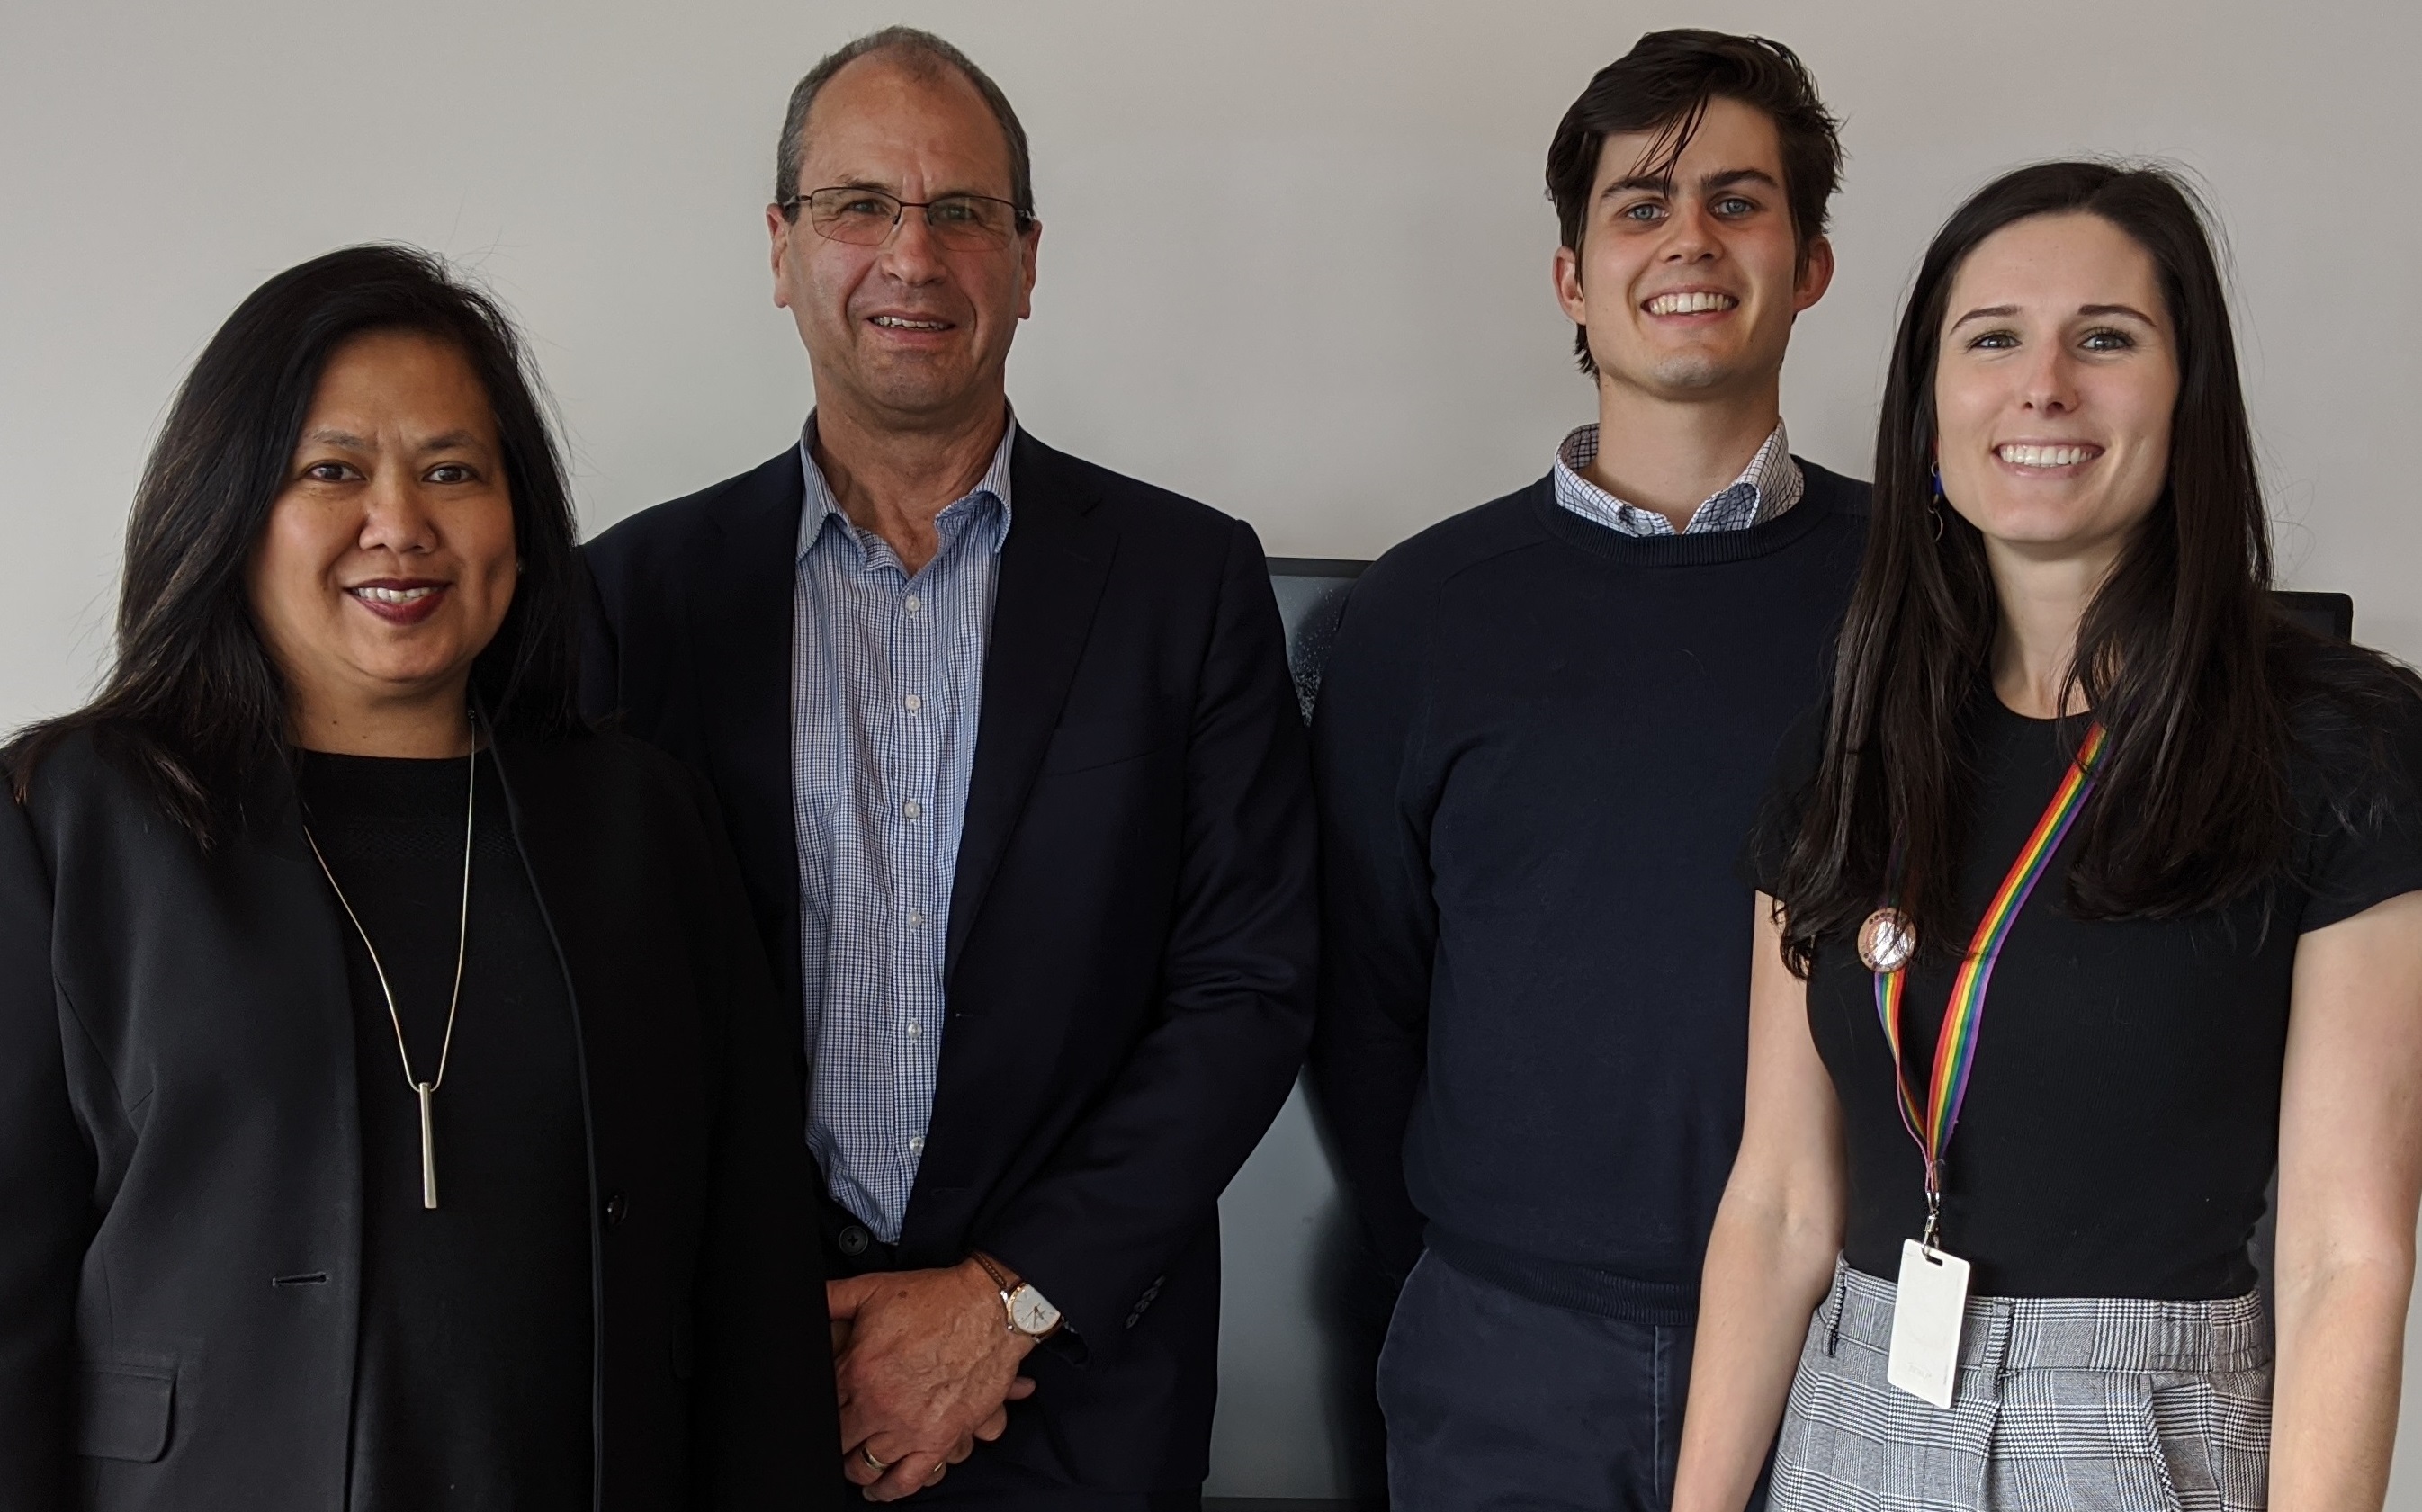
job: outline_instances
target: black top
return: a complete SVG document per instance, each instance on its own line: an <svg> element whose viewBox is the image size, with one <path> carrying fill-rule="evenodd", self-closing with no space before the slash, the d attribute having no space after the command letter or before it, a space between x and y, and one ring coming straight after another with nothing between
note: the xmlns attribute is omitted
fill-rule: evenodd
<svg viewBox="0 0 2422 1512"><path fill-rule="evenodd" d="M2390 771L2381 772L2362 741L2306 718L2292 780L2303 819L2288 882L2223 909L2171 921L2082 922L2066 908L2065 876L2084 827L2074 827L2013 925L1989 987L1965 1103L1947 1152L1941 1243L1974 1265L1973 1291L1999 1296L2208 1299L2240 1296L2257 1284L2248 1246L2275 1161L2284 1052L2297 938L2422 884L2422 812L2412 783L2422 774L2422 701L2389 744ZM1900 1118L1871 974L1848 939L1820 939L1807 997L1811 1029L1843 1106L1850 1190L1846 1257L1855 1269L1888 1279L1897 1274L1901 1246L1923 1227L1922 1158ZM2013 714L1985 689L1968 717L1977 785L1959 876L1959 949L2066 772L2080 728ZM1795 811L1816 771L1818 727L1813 715L1796 730L1744 869L1770 893L1790 831L1777 817ZM1924 1088L1957 963L1929 951L1909 971L1902 1043L1912 1087Z"/></svg>
<svg viewBox="0 0 2422 1512"><path fill-rule="evenodd" d="M348 1506L357 1512L574 1510L590 1505L592 1327L588 1181L576 1038L561 971L512 837L494 761L480 758L468 946L451 1053L432 1106L439 1208L423 1208L418 1101L403 1075L386 1000L358 932L345 925L362 1139L363 1276ZM308 827L387 971L417 1079L436 1076L461 927L466 763L302 754L298 775Z"/></svg>
<svg viewBox="0 0 2422 1512"><path fill-rule="evenodd" d="M1446 522L1392 550L1356 583L1324 678L1313 735L1324 834L1324 973L1313 1068L1349 1186L1390 1270L1407 1269L1425 1243L1454 1264L1537 1300L1639 1321L1684 1322L1693 1315L1704 1245L1740 1135L1753 901L1730 865L1770 778L1774 753L1794 714L1818 694L1864 536L1867 488L1804 462L1806 495L1782 517L1743 530L1647 538L1618 535L1557 506L1549 480Z"/></svg>

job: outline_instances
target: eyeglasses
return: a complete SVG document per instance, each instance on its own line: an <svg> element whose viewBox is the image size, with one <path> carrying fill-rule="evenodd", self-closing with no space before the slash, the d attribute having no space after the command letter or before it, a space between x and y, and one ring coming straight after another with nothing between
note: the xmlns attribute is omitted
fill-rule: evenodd
<svg viewBox="0 0 2422 1512"><path fill-rule="evenodd" d="M876 189L828 186L780 203L785 217L794 217L803 203L813 229L826 239L854 245L879 246L888 241L907 209L922 210L928 229L942 245L967 250L996 250L1006 245L1029 222L1011 201L972 194L951 194L929 202L911 202Z"/></svg>

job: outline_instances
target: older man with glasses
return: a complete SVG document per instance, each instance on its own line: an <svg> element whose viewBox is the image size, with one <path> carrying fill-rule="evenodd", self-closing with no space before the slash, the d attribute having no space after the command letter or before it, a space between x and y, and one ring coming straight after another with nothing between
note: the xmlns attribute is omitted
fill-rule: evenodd
<svg viewBox="0 0 2422 1512"><path fill-rule="evenodd" d="M1058 1509L1194 1507L1206 1469L1219 1323L1217 1197L1285 1099L1309 1032L1315 914L1308 756L1259 541L1242 522L1052 450L1020 429L1005 397L1005 359L1033 288L1039 242L1026 136L1002 92L961 53L931 34L891 27L821 61L792 94L768 217L776 303L794 314L818 396L799 443L750 472L625 522L588 548L599 599L587 690L591 708L690 761L711 788L742 859L759 930L800 1008L811 1094L807 1138L821 1163L841 1406L841 1467L875 1500Z"/></svg>

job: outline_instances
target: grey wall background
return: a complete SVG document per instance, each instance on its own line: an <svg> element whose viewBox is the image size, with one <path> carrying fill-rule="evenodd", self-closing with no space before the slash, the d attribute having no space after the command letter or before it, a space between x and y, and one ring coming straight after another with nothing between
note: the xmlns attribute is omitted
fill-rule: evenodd
<svg viewBox="0 0 2422 1512"><path fill-rule="evenodd" d="M1794 342L1785 404L1800 451L1864 475L1880 357L1897 299L1924 240L1962 192L2018 161L2084 151L2165 155L2202 175L2231 232L2247 372L2288 585L2352 592L2360 639L2422 660L2422 533L2408 457L2422 365L2422 205L2409 188L2422 121L2411 82L2422 8L2379 0L2299 5L2139 0L1537 3L1058 0L698 0L676 7L615 0L227 0L199 4L0 1L0 724L75 703L103 658L118 531L146 444L186 363L237 299L276 269L346 241L401 237L477 269L524 319L560 403L590 527L751 465L789 442L811 398L794 335L767 296L761 216L782 97L814 56L857 31L898 19L935 26L970 49L1016 100L1033 136L1045 234L1035 315L1012 363L1021 416L1052 443L1195 494L1253 521L1275 553L1366 558L1429 522L1537 475L1561 432L1592 410L1547 289L1554 225L1537 185L1548 133L1592 70L1650 26L1689 23L1773 33L1801 49L1847 121L1850 176L1834 213L1842 275ZM1231 1416L1290 1411L1277 1331L1231 1339ZM1240 1185L1278 1201L1310 1176L1272 1155ZM2422 1437L2412 1436L2392 1504L2422 1509ZM1296 1493L1231 1456L1215 1490Z"/></svg>

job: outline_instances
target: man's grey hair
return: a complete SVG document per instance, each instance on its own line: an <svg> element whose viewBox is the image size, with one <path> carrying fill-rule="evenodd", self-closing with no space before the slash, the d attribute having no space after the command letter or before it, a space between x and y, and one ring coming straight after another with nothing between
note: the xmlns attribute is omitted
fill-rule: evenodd
<svg viewBox="0 0 2422 1512"><path fill-rule="evenodd" d="M794 197L813 187L798 183L804 149L803 132L812 103L823 86L849 62L881 52L920 76L934 76L945 70L957 71L979 92L1004 133L1011 161L1011 195L1021 229L1034 218L1030 158L1026 132L1005 95L988 75L954 45L929 31L897 24L859 37L825 56L799 82L791 94L778 146L774 201L795 214Z"/></svg>

